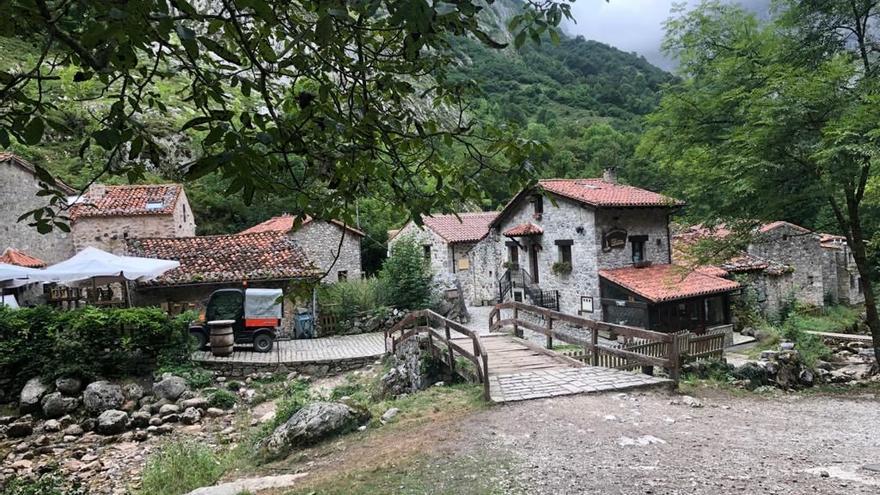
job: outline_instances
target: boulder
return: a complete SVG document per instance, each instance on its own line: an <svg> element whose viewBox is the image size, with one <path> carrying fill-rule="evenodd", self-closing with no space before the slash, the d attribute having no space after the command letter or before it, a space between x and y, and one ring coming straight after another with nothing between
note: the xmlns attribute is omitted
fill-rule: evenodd
<svg viewBox="0 0 880 495"><path fill-rule="evenodd" d="M295 413L283 424L277 427L260 445L261 454L269 459L277 459L285 456L295 448L312 444L326 438L355 429L363 422L367 421L370 416L368 412L355 409L345 404L333 402L314 402L305 406Z"/></svg>
<svg viewBox="0 0 880 495"><path fill-rule="evenodd" d="M118 409L123 405L125 400L120 386L106 381L96 381L88 385L83 394L83 401L86 409L91 413L100 413L104 411Z"/></svg>
<svg viewBox="0 0 880 495"><path fill-rule="evenodd" d="M401 367L393 367L380 378L382 397L392 398L412 391L410 380L405 370Z"/></svg>
<svg viewBox="0 0 880 495"><path fill-rule="evenodd" d="M160 416L166 416L171 414L175 414L179 413L181 409L179 405L173 404L166 404L160 407L158 412Z"/></svg>
<svg viewBox="0 0 880 495"><path fill-rule="evenodd" d="M396 417L400 410L397 408L392 407L385 411L382 415L380 419L383 423L387 423Z"/></svg>
<svg viewBox="0 0 880 495"><path fill-rule="evenodd" d="M82 427L76 424L72 424L63 430L62 434L65 436L73 436L77 437L83 435L84 431Z"/></svg>
<svg viewBox="0 0 880 495"><path fill-rule="evenodd" d="M193 407L199 409L206 409L208 406L208 402L206 398L200 397L195 397L193 398L184 400L180 402L180 406L185 409L191 408Z"/></svg>
<svg viewBox="0 0 880 495"><path fill-rule="evenodd" d="M112 409L103 411L98 417L95 429L96 432L104 435L113 435L121 433L125 431L128 421L128 415L123 411Z"/></svg>
<svg viewBox="0 0 880 495"><path fill-rule="evenodd" d="M48 385L44 384L40 378L33 378L27 381L20 394L19 405L21 413L29 413L38 411L40 408L40 403L44 395L48 393L49 389Z"/></svg>
<svg viewBox="0 0 880 495"><path fill-rule="evenodd" d="M176 401L188 388L186 381L182 377L171 375L165 375L162 380L153 385L153 393L161 399L165 399L169 401Z"/></svg>
<svg viewBox="0 0 880 495"><path fill-rule="evenodd" d="M146 411L138 411L131 414L131 420L132 426L137 427L144 427L148 426L150 421L151 417L150 413Z"/></svg>
<svg viewBox="0 0 880 495"><path fill-rule="evenodd" d="M73 377L63 377L56 379L55 384L56 389L63 394L69 396L75 396L79 394L82 389L82 382L80 379Z"/></svg>
<svg viewBox="0 0 880 495"><path fill-rule="evenodd" d="M43 423L43 431L51 433L53 432L57 432L61 430L61 424L58 420L54 419L49 419Z"/></svg>
<svg viewBox="0 0 880 495"><path fill-rule="evenodd" d="M75 411L79 404L79 399L72 397L64 397L61 392L54 392L44 396L41 402L43 414L46 418L59 418Z"/></svg>
<svg viewBox="0 0 880 495"><path fill-rule="evenodd" d="M198 408L192 407L188 407L180 416L180 422L187 425L197 424L201 419L201 413Z"/></svg>
<svg viewBox="0 0 880 495"><path fill-rule="evenodd" d="M127 383L122 387L122 391L124 396L127 400L136 402L142 398L145 394L143 387L136 383Z"/></svg>

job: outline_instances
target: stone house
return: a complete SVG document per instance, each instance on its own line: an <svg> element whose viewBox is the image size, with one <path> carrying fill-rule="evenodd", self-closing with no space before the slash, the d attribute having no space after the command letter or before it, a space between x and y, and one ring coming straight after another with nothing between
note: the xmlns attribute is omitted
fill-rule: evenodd
<svg viewBox="0 0 880 495"><path fill-rule="evenodd" d="M318 220L306 215L297 226L297 217L290 215L282 215L263 222L241 232L241 234L250 234L264 232L282 232L297 243L319 270L326 274L322 280L329 283L347 279L360 279L363 275L361 259L361 243L365 233L337 220Z"/></svg>
<svg viewBox="0 0 880 495"><path fill-rule="evenodd" d="M204 310L206 302L213 291L222 288L281 288L287 296L297 281L314 281L320 273L297 242L282 232L269 231L249 234L222 235L174 238L139 238L126 240L127 255L180 261L180 266L154 280L137 284L134 297L137 306L159 306L173 314L186 309ZM284 316L282 322L284 335L290 334L296 304L291 298L285 297L283 305ZM304 305L309 305L311 301L298 301Z"/></svg>
<svg viewBox="0 0 880 495"><path fill-rule="evenodd" d="M194 236L196 224L183 187L178 184L110 186L95 184L84 195L76 200L70 210L74 251L90 246L116 254L123 254L126 249L126 240L136 238L165 237L169 238Z"/></svg>
<svg viewBox="0 0 880 495"><path fill-rule="evenodd" d="M472 304L485 303L497 297L496 279L499 273L502 251L496 243L481 242L489 235L489 225L497 217L498 212L468 212L464 213L444 215L422 216L422 227L410 220L402 228L389 233L388 249L390 254L395 244L404 238L411 237L422 247L424 255L436 277L457 280L461 285L466 301Z"/></svg>
<svg viewBox="0 0 880 495"><path fill-rule="evenodd" d="M784 306L793 300L803 304L820 307L828 303L859 304L864 301L860 278L851 253L844 237L817 233L798 225L783 221L775 221L757 226L744 252L717 266L698 268L702 270L714 270L718 275L743 281L757 300L762 312L771 319L777 319ZM700 239L707 237L725 238L732 232L723 225L713 229L697 226L684 228L674 236L675 252L680 262L685 263L687 247Z"/></svg>
<svg viewBox="0 0 880 495"><path fill-rule="evenodd" d="M47 198L36 195L41 189L35 166L14 154L0 152L0 250L10 248L27 253L50 265L68 258L74 254L72 234L56 229L47 234L41 234L26 221L18 222L19 217L26 212L46 206ZM74 189L59 182L57 187L70 196L77 194Z"/></svg>
<svg viewBox="0 0 880 495"><path fill-rule="evenodd" d="M509 202L490 225L491 231L484 242L492 242L502 247L506 255L496 285L499 299L522 300L591 319L666 331L690 330L700 333L720 327L728 328L730 322L729 295L740 288L736 282L672 264L669 216L684 203L650 191L618 183L610 173L601 179L548 179L522 191Z"/></svg>

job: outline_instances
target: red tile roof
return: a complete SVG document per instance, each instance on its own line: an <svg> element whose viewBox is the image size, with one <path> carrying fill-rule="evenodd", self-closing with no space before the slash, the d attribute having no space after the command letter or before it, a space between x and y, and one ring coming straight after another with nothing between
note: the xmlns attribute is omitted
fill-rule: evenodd
<svg viewBox="0 0 880 495"><path fill-rule="evenodd" d="M540 226L530 223L524 223L515 226L503 232L503 235L509 237L530 236L543 234L543 230Z"/></svg>
<svg viewBox="0 0 880 495"><path fill-rule="evenodd" d="M489 226L499 212L465 212L467 213L427 216L422 216L423 225L434 232L450 244L460 243L477 242L486 237L489 231Z"/></svg>
<svg viewBox="0 0 880 495"><path fill-rule="evenodd" d="M164 184L160 185L93 186L85 193L80 203L73 206L70 210L70 216L73 221L78 218L93 217L157 215L172 215L183 187L178 184ZM155 205L148 208L148 204Z"/></svg>
<svg viewBox="0 0 880 495"><path fill-rule="evenodd" d="M45 262L16 249L9 247L0 256L0 263L4 263L31 268L41 268L46 266Z"/></svg>
<svg viewBox="0 0 880 495"><path fill-rule="evenodd" d="M25 159L13 153L7 152L0 152L0 163L8 162L17 166L30 173L36 177L36 167ZM67 194L71 195L76 194L77 190L57 178L55 179L58 189Z"/></svg>
<svg viewBox="0 0 880 495"><path fill-rule="evenodd" d="M244 230L239 234L247 234L263 232L290 232L294 227L295 221L297 217L289 214L273 217L268 220ZM328 221L348 230L353 233L361 237L365 235L363 232L353 227L349 226L338 220L333 219ZM301 226L308 224L314 220L311 216L305 215L301 223Z"/></svg>
<svg viewBox="0 0 880 495"><path fill-rule="evenodd" d="M605 269L598 271L601 277L655 303L728 292L740 288L737 282L695 271L677 265L661 264L642 268L630 267L614 269Z"/></svg>
<svg viewBox="0 0 880 495"><path fill-rule="evenodd" d="M174 260L181 262L179 267L146 284L163 286L265 280L282 280L310 278L320 274L297 243L281 232L260 232L262 233L172 238L143 238L128 240L128 253L135 256Z"/></svg>
<svg viewBox="0 0 880 495"><path fill-rule="evenodd" d="M599 179L548 179L539 181L539 186L546 191L596 207L668 207L684 205L683 202L654 192L632 186L609 182Z"/></svg>
<svg viewBox="0 0 880 495"><path fill-rule="evenodd" d="M805 233L810 233L810 230L801 226L789 222L783 221L775 221L761 225L758 229L758 232L765 233L780 227L786 226L800 232Z"/></svg>

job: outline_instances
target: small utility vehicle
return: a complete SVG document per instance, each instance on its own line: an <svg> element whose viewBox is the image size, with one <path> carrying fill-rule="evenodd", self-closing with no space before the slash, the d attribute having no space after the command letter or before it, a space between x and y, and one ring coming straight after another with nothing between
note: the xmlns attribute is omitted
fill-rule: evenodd
<svg viewBox="0 0 880 495"><path fill-rule="evenodd" d="M281 301L282 293L281 289L248 289L222 289L214 291L209 298L203 318L191 324L189 330L199 349L205 349L210 339L211 330L208 322L219 320L233 320L234 343L253 344L254 349L259 352L269 352L273 348L274 342L281 329L282 307Z"/></svg>

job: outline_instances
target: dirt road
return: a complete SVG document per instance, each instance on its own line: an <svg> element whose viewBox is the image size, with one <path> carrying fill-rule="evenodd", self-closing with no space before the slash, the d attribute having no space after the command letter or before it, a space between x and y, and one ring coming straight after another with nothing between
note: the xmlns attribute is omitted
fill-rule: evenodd
<svg viewBox="0 0 880 495"><path fill-rule="evenodd" d="M772 398L733 396L727 393L716 392L698 399L702 408L682 403L680 397L659 393L581 396L528 402L491 408L461 423L471 438L458 454L472 450L489 459L511 459L507 471L525 493L686 494L766 493L771 494L880 494L880 400L871 395L849 397L784 395Z"/></svg>

